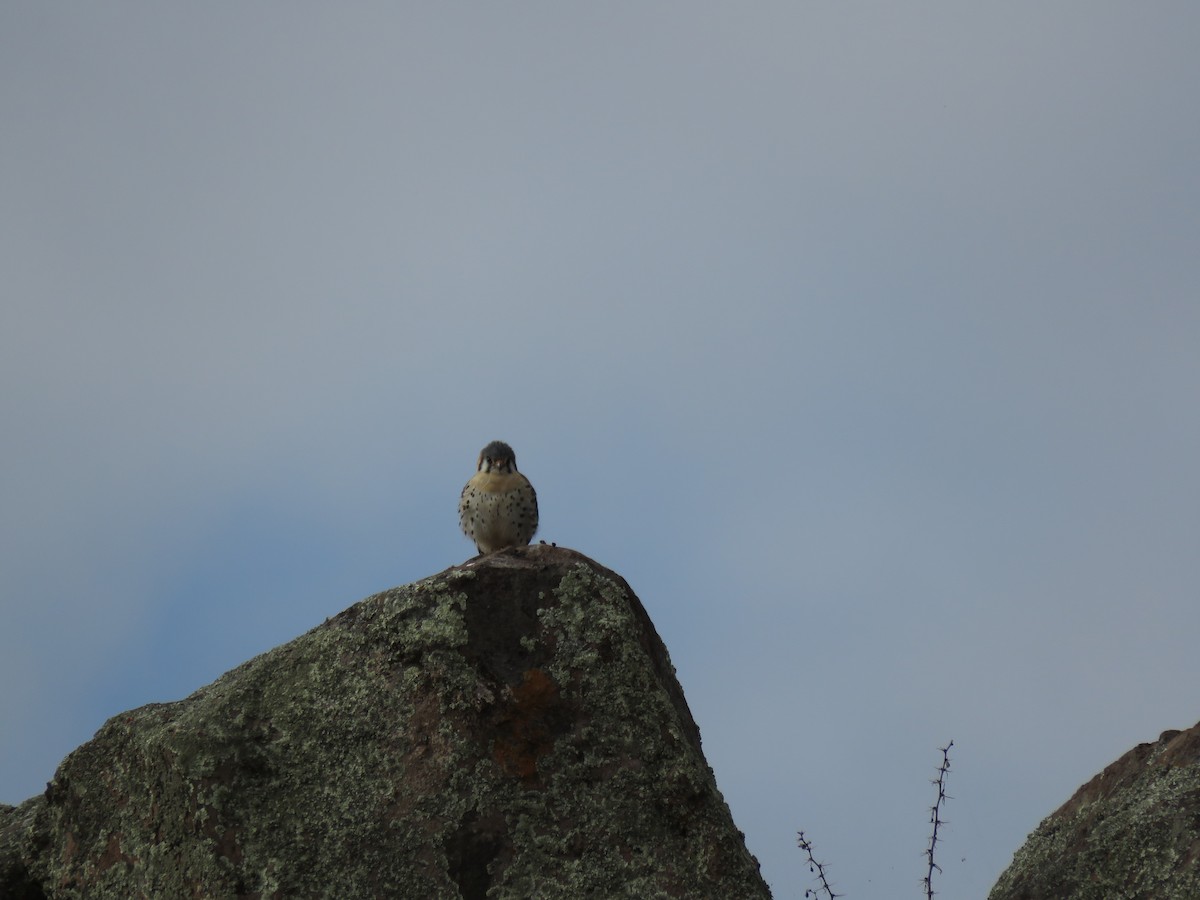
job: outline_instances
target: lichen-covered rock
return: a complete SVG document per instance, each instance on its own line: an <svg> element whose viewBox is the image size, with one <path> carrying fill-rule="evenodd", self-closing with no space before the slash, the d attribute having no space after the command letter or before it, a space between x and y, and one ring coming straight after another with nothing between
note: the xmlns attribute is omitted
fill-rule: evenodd
<svg viewBox="0 0 1200 900"><path fill-rule="evenodd" d="M621 578L573 551L541 545L503 551L362 601L296 640L257 657L180 702L149 705L114 717L63 762L43 797L0 810L0 895L25 898L465 898L753 898L770 896L703 758L698 733L664 648L638 599Z"/></svg>
<svg viewBox="0 0 1200 900"><path fill-rule="evenodd" d="M1136 746L1085 785L1063 806L1044 820L1016 855L989 895L989 900L1193 900L1200 897L1200 728L1199 724L1186 731L1165 731L1156 742Z"/></svg>
<svg viewBox="0 0 1200 900"><path fill-rule="evenodd" d="M27 801L17 808L0 803L0 900L41 900L47 896L29 873L25 856L27 836L33 833L34 820L44 804L43 798L39 797Z"/></svg>

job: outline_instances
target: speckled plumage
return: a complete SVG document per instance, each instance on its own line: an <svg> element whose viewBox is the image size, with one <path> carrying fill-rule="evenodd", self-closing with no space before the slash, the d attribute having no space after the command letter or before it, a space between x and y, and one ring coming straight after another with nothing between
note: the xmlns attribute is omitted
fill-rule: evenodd
<svg viewBox="0 0 1200 900"><path fill-rule="evenodd" d="M474 541L480 554L490 553L510 546L527 545L537 530L538 516L536 493L528 479L517 470L514 453L510 446L500 441L492 441L479 454L476 474L464 485L459 504L460 526L465 534Z"/></svg>

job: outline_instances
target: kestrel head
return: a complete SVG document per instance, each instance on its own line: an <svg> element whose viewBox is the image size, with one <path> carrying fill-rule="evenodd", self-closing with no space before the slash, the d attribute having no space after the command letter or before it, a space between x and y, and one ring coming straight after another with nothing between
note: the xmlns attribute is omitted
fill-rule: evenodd
<svg viewBox="0 0 1200 900"><path fill-rule="evenodd" d="M516 472L515 453L509 445L501 441L491 441L480 453L477 465L477 470L483 472Z"/></svg>

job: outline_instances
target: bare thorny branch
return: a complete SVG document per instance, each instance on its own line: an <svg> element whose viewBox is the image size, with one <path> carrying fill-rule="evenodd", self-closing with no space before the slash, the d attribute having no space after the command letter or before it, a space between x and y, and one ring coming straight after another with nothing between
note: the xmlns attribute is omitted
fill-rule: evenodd
<svg viewBox="0 0 1200 900"><path fill-rule="evenodd" d="M927 872L922 881L926 900L933 900L935 893L933 889L933 878L934 872L942 873L942 869L935 861L935 851L937 846L940 826L948 822L940 816L947 802L951 797L946 793L947 777L950 770L949 750L955 745L951 739L946 746L940 749L942 760L937 772L937 778L930 781L937 789L936 799L930 810L931 833L928 847L924 852L927 864ZM815 875L819 883L818 887L806 889L803 898L815 898L819 900L822 892L831 900L841 896L832 890L825 873L825 866L814 858L811 843L805 836L804 831L799 831L797 840L799 848L806 853L810 872Z"/></svg>
<svg viewBox="0 0 1200 900"><path fill-rule="evenodd" d="M819 898L822 890L830 900L842 896L833 892L826 877L824 865L814 858L811 844L806 838L804 832L800 830L797 841L799 848L804 851L807 855L810 872L815 874L820 884L818 888L805 890L804 897Z"/></svg>
<svg viewBox="0 0 1200 900"><path fill-rule="evenodd" d="M934 895L933 884L933 877L935 869L940 875L943 869L935 863L935 851L938 839L939 827L947 821L941 818L941 813L950 797L946 792L946 780L950 767L949 750L954 744L952 739L945 747L940 748L943 756L937 777L930 782L937 788L937 797L930 811L931 833L929 845L925 853L927 861L927 875L922 879L927 900L933 900Z"/></svg>

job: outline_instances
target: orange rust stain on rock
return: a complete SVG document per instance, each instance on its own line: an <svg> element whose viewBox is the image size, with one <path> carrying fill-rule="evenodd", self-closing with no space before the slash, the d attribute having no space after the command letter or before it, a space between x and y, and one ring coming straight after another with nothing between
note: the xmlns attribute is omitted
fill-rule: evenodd
<svg viewBox="0 0 1200 900"><path fill-rule="evenodd" d="M497 720L493 751L494 760L509 774L519 778L526 784L532 786L538 782L538 760L552 750L564 712L557 684L543 669L534 668L524 671L522 682L512 689L512 699Z"/></svg>

